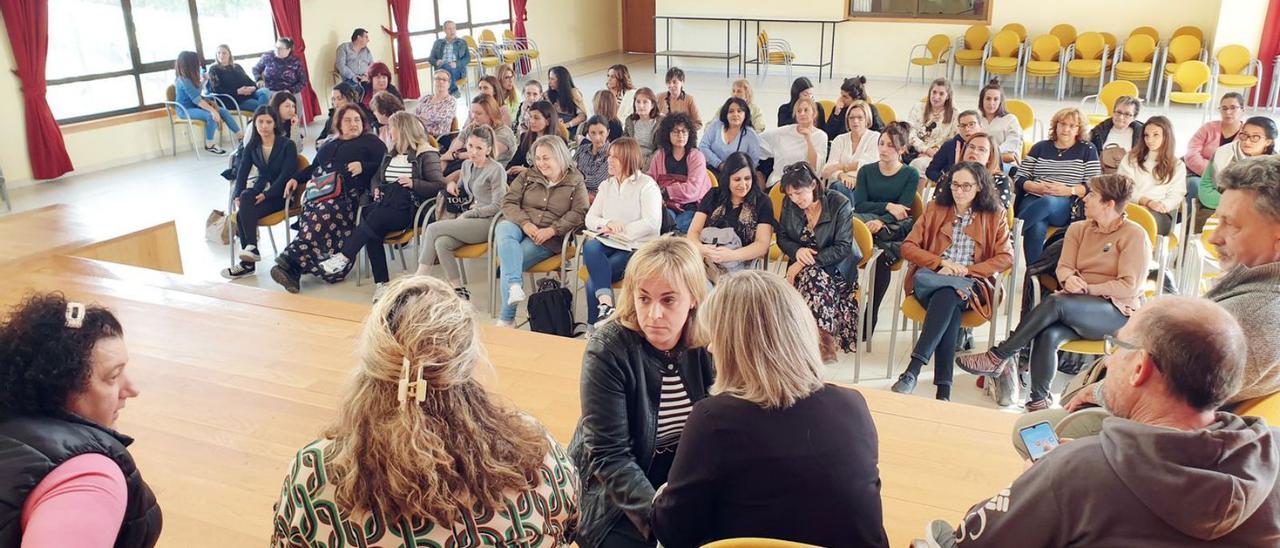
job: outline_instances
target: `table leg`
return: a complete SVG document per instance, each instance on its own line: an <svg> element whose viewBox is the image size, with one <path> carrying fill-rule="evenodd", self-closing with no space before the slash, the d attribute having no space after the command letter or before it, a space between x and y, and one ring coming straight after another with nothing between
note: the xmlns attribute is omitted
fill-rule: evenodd
<svg viewBox="0 0 1280 548"><path fill-rule="evenodd" d="M731 54L732 56L731 45L731 20L726 19L726 78L730 77Z"/></svg>
<svg viewBox="0 0 1280 548"><path fill-rule="evenodd" d="M822 83L823 69L822 65L825 58L825 51L826 39L825 37L826 23L820 23L820 51L818 67L818 82Z"/></svg>
<svg viewBox="0 0 1280 548"><path fill-rule="evenodd" d="M836 23L832 22L832 31L830 41L829 55L828 76L833 78L834 70L834 46L836 38Z"/></svg>

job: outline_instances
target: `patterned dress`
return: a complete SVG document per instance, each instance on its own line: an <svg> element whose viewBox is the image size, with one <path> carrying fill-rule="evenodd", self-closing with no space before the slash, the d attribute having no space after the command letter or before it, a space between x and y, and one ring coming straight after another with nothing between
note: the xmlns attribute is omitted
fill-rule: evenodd
<svg viewBox="0 0 1280 548"><path fill-rule="evenodd" d="M501 508L470 508L456 524L437 524L422 518L388 520L385 516L364 512L356 514L336 505L334 480L329 475L329 465L334 455L332 441L323 439L311 443L298 452L291 464L275 508L272 548L316 547L443 548L493 547L514 548L567 546L577 527L578 513L578 474L562 447L548 436L552 447L537 472L537 486L523 491L508 493Z"/></svg>
<svg viewBox="0 0 1280 548"><path fill-rule="evenodd" d="M815 318L819 328L834 337L841 349L847 353L855 352L858 333L858 318L859 304L857 300L857 282L845 280L841 275L832 274L820 266L814 265L800 270L795 279L795 287L801 293ZM818 249L812 229L806 228L801 232L800 241L804 247Z"/></svg>

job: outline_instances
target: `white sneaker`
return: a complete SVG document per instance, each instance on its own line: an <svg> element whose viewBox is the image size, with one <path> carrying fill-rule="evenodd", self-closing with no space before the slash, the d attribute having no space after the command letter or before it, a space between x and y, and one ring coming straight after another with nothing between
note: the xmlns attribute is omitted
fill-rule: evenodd
<svg viewBox="0 0 1280 548"><path fill-rule="evenodd" d="M255 263L261 261L261 256L256 246L257 245L250 244L250 245L243 247L238 254L240 260L246 263Z"/></svg>
<svg viewBox="0 0 1280 548"><path fill-rule="evenodd" d="M338 253L321 262L320 266L325 273L329 275L335 275L343 271L349 263L348 259L340 253Z"/></svg>
<svg viewBox="0 0 1280 548"><path fill-rule="evenodd" d="M514 322L500 319L495 320L495 325L499 327L503 327L512 328L514 327Z"/></svg>
<svg viewBox="0 0 1280 548"><path fill-rule="evenodd" d="M377 283L372 297L372 302L376 303L383 297L387 290L387 283Z"/></svg>
<svg viewBox="0 0 1280 548"><path fill-rule="evenodd" d="M526 300L526 295L521 284L511 284L509 287L509 295L507 303L509 305L514 305Z"/></svg>

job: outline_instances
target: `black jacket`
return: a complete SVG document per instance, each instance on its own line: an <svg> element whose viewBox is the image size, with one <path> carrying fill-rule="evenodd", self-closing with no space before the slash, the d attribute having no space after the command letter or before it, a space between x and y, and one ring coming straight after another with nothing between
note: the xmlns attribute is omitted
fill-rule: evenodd
<svg viewBox="0 0 1280 548"><path fill-rule="evenodd" d="M590 548L599 546L621 514L625 514L640 532L650 536L649 520L655 488L646 477L656 448L658 409L662 383L660 370L667 361L641 335L612 320L599 329L587 343L581 376L582 415L568 449L581 477L579 546ZM687 350L678 364L690 400L695 402L706 398L715 375L710 354L703 348Z"/></svg>
<svg viewBox="0 0 1280 548"><path fill-rule="evenodd" d="M247 86L256 88L256 83L244 70L239 64L233 63L229 66L222 66L214 62L208 69L209 86L211 91L215 93L228 95L238 99L251 98L254 94L242 95L237 92L239 88Z"/></svg>
<svg viewBox="0 0 1280 548"><path fill-rule="evenodd" d="M317 174L329 171L338 171L345 179L344 193L363 193L368 191L370 182L379 169L386 152L386 147L378 137L371 133L366 133L350 140L333 139L319 146L315 156L309 167L297 173L295 177L299 184L305 185ZM348 169L349 162L361 162L361 173L353 177Z"/></svg>
<svg viewBox="0 0 1280 548"><path fill-rule="evenodd" d="M796 123L793 112L793 103L784 103L778 107L777 118L777 127L782 127L787 125L791 125ZM823 128L826 115L823 105L815 101L816 111L816 117L814 121L814 127L821 129ZM763 131L763 128L754 128L758 131Z"/></svg>
<svg viewBox="0 0 1280 548"><path fill-rule="evenodd" d="M827 134L829 139L832 140L838 135L849 132L846 123L847 112L849 107L841 108L837 107L834 112L830 113L825 123L821 126ZM873 105L871 109L872 120L869 123L869 129L873 131L882 132L884 129L884 123L881 118L878 110Z"/></svg>
<svg viewBox="0 0 1280 548"><path fill-rule="evenodd" d="M336 134L333 130L334 118L336 110L331 108L328 112L328 116L320 133L317 137L317 147L327 138L335 138ZM376 132L376 128L377 119L369 108L362 103L358 103L360 109L364 118L369 124L372 129Z"/></svg>
<svg viewBox="0 0 1280 548"><path fill-rule="evenodd" d="M1111 130L1114 126L1114 121L1110 118L1108 118L1096 126L1090 131L1089 139L1093 144L1099 155L1101 155L1105 143ZM1130 126L1133 130L1132 142L1131 146L1136 147L1138 143L1142 138L1144 123L1135 119L1131 122Z"/></svg>
<svg viewBox="0 0 1280 548"><path fill-rule="evenodd" d="M251 168L257 167L257 175L251 189L254 194L264 194L269 198L282 198L286 181L295 174L297 167L297 149L295 143L283 136L277 136L269 158L264 158L261 143L256 137L253 145L245 150L238 166L235 183L235 194L239 195L246 187Z"/></svg>
<svg viewBox="0 0 1280 548"><path fill-rule="evenodd" d="M141 476L127 448L134 440L112 430L67 413L60 417L11 417L0 419L0 470L0 546L15 547L22 543L21 512L27 496L53 469L74 457L86 454L100 454L110 458L119 466L125 478L127 493L125 513L115 544L115 548L150 547L155 545L162 529L162 515L154 494Z"/></svg>
<svg viewBox="0 0 1280 548"><path fill-rule="evenodd" d="M828 189L822 199L822 211L814 230L814 238L817 244L816 264L832 273L843 262L853 254L852 220L853 212L848 200L842 193ZM804 246L800 243L801 234L807 224L805 213L787 198L784 203L777 234L777 244L782 251L791 261L795 260L796 252Z"/></svg>
<svg viewBox="0 0 1280 548"><path fill-rule="evenodd" d="M439 151L434 149L419 153L411 148L406 155L412 167L412 192L404 195L415 208L423 201L435 196L446 188ZM384 200L396 196L405 189L396 182L385 182L385 171L396 153L393 149L387 151L373 180L375 187L380 189Z"/></svg>

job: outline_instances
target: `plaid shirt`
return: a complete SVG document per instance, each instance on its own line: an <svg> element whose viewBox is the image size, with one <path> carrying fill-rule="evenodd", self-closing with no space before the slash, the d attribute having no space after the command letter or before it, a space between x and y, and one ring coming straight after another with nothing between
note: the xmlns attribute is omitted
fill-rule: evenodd
<svg viewBox="0 0 1280 548"><path fill-rule="evenodd" d="M972 207L963 216L959 216L953 225L952 242L948 249L942 253L942 259L964 266L969 266L974 263L975 247L975 241L965 233L965 229L973 222L974 217Z"/></svg>
<svg viewBox="0 0 1280 548"><path fill-rule="evenodd" d="M583 141L575 148L574 156L578 169L583 175L588 191L595 192L603 181L609 177L608 170L608 145L603 146L598 154L593 154L591 142Z"/></svg>
<svg viewBox="0 0 1280 548"><path fill-rule="evenodd" d="M442 47L442 60L445 64L457 62L457 56L454 43L461 38L457 38L452 42L446 40L444 49Z"/></svg>

